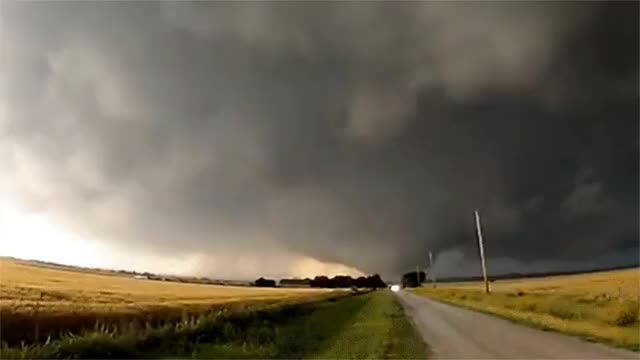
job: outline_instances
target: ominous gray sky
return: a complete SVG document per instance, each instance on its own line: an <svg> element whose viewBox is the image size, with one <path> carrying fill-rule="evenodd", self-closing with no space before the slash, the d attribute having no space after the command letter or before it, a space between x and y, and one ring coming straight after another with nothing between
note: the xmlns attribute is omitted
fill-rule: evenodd
<svg viewBox="0 0 640 360"><path fill-rule="evenodd" d="M472 210L479 208L483 216L488 255L496 260L500 271L559 269L638 262L638 4L634 2L343 2L1 2L2 55L0 73L0 189L30 208L46 213L76 233L130 253L176 257L197 253L202 260L199 272L214 276L235 276L234 268L210 264L238 257L254 265L242 275L295 273L287 263L299 256L392 276L424 263L429 248L439 255L440 271L453 275L476 260Z"/></svg>

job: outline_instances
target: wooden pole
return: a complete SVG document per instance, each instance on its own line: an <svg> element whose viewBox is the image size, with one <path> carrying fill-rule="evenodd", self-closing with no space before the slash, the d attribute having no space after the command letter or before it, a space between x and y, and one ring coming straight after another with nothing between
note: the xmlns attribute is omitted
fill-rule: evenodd
<svg viewBox="0 0 640 360"><path fill-rule="evenodd" d="M482 270L485 287L485 291L487 294L490 293L489 282L488 282L484 252L483 238L481 229L480 218L478 210L474 211L475 216L476 228L477 232L478 242L481 261Z"/></svg>
<svg viewBox="0 0 640 360"><path fill-rule="evenodd" d="M433 256L431 251L430 250L428 254L429 260L429 271L433 285L434 289L436 286L436 277L433 268Z"/></svg>
<svg viewBox="0 0 640 360"><path fill-rule="evenodd" d="M416 266L416 271L417 285L418 287L421 286L420 276L419 269L419 265Z"/></svg>

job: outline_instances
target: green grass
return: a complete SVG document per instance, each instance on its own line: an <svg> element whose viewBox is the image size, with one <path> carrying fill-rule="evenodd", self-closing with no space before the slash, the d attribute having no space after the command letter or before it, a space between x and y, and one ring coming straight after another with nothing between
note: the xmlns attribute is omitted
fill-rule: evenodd
<svg viewBox="0 0 640 360"><path fill-rule="evenodd" d="M253 333L263 332L272 335L265 341L236 342L232 344L224 343L206 343L197 347L190 353L191 357L204 359L217 358L295 358L308 357L310 353L317 351L327 345L334 334L339 332L353 322L353 318L362 311L375 295L376 292L332 301L319 303L309 312L305 312L291 317L272 326L266 325L252 328ZM188 354L178 353L181 357Z"/></svg>
<svg viewBox="0 0 640 360"><path fill-rule="evenodd" d="M348 323L341 331L334 332L333 336L319 352L312 354L309 358L326 359L371 359L400 358L415 359L424 358L427 354L427 348L406 318L399 304L392 294L387 291L380 291L369 295L368 301L362 308Z"/></svg>
<svg viewBox="0 0 640 360"><path fill-rule="evenodd" d="M192 318L158 327L137 328L123 334L111 329L96 329L77 336L66 336L47 344L18 347L2 346L0 358L6 359L15 358L173 358L227 358L425 358L427 349L406 319L395 298L386 289L361 295L332 299L309 304L281 305L267 309L246 311L242 313L223 313Z"/></svg>
<svg viewBox="0 0 640 360"><path fill-rule="evenodd" d="M385 350L384 358L391 359L421 359L430 356L431 352L427 345L423 341L407 318L400 304L394 298L391 315L392 319L392 329L388 344Z"/></svg>
<svg viewBox="0 0 640 360"><path fill-rule="evenodd" d="M497 291L487 295L483 291L475 289L446 287L433 289L427 287L411 290L418 294L448 303L495 315L507 319L546 330L552 330L581 337L591 341L596 341L636 351L640 350L640 304L633 299L596 296L544 293L536 293Z"/></svg>

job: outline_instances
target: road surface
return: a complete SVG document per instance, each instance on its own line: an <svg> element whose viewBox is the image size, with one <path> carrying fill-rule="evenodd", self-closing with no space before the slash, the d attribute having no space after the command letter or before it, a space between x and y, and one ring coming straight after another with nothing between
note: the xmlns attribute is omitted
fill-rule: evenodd
<svg viewBox="0 0 640 360"><path fill-rule="evenodd" d="M397 294L407 314L432 350L435 359L586 359L640 359L640 354L584 341L578 338L551 332L547 332L516 324L499 318L430 300L401 290Z"/></svg>

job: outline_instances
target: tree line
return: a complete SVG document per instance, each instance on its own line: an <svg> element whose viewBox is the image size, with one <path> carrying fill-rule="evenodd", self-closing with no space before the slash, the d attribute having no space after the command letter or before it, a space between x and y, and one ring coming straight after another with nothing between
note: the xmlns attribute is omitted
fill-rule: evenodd
<svg viewBox="0 0 640 360"><path fill-rule="evenodd" d="M365 277L363 276L355 278L348 276L340 275L332 277L324 276L317 276L314 278L308 280L308 286L315 288L370 288L374 289L386 287L386 284L378 274ZM254 286L261 287L276 287L277 285L275 280L263 278L262 277L254 281Z"/></svg>
<svg viewBox="0 0 640 360"><path fill-rule="evenodd" d="M373 288L373 289L386 287L386 284L378 274L375 274L370 276L364 277L353 278L349 276L345 276L341 275L330 278L326 276L317 276L311 280L310 285L311 287L322 288L349 288L353 287L362 288Z"/></svg>

